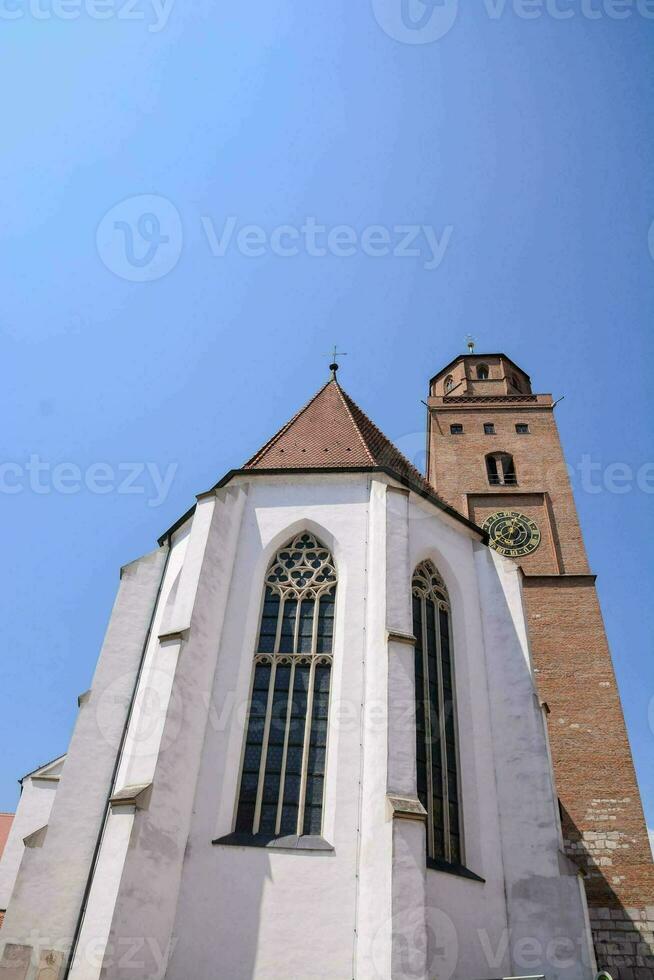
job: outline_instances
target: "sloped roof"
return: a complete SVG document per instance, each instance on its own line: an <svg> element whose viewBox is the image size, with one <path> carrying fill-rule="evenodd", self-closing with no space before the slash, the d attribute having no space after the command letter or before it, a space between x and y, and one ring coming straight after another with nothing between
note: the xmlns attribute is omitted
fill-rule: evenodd
<svg viewBox="0 0 654 980"><path fill-rule="evenodd" d="M58 763L62 762L65 758L67 754L63 754L42 765L24 775L19 781L20 782L28 778L43 775L49 775L49 770L56 767Z"/></svg>
<svg viewBox="0 0 654 980"><path fill-rule="evenodd" d="M279 469L318 469L387 467L408 478L431 493L436 493L420 473L402 454L343 390L336 379L331 379L318 391L316 395L245 464L244 470Z"/></svg>
<svg viewBox="0 0 654 980"><path fill-rule="evenodd" d="M425 478L387 438L341 387L335 377L322 386L314 397L247 461L241 469L229 471L213 488L211 492L228 484L235 476L244 475L320 472L384 471L477 533L483 542L487 540L486 532L443 500ZM189 518L192 510L183 515L159 540L160 544Z"/></svg>
<svg viewBox="0 0 654 980"><path fill-rule="evenodd" d="M11 813L3 812L0 815L0 857L1 857L8 838L15 814Z"/></svg>

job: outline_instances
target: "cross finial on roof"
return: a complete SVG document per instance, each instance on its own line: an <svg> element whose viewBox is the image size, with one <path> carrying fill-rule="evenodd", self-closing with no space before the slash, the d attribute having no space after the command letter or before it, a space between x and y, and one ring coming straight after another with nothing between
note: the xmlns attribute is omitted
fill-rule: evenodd
<svg viewBox="0 0 654 980"><path fill-rule="evenodd" d="M466 340L467 345L469 354L473 354L475 350L475 339L471 335L467 335Z"/></svg>
<svg viewBox="0 0 654 980"><path fill-rule="evenodd" d="M347 356L347 352L339 352L336 345L335 345L330 355L332 359L332 363L330 363L329 367L332 373L332 379L336 381L336 373L339 368L339 364L337 358L344 356Z"/></svg>

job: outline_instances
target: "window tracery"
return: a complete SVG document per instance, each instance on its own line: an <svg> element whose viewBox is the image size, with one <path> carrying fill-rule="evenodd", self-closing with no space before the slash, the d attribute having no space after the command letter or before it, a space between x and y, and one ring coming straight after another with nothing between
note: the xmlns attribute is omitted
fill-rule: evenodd
<svg viewBox="0 0 654 980"><path fill-rule="evenodd" d="M321 834L328 716L337 574L331 554L312 533L302 532L276 554L266 574L259 634L254 660L254 673L236 821L236 832L271 836Z"/></svg>

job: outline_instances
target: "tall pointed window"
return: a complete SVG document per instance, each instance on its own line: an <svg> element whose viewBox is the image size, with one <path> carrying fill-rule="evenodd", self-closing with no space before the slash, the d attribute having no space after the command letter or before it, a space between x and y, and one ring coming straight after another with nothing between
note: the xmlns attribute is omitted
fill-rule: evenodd
<svg viewBox="0 0 654 980"><path fill-rule="evenodd" d="M450 605L446 586L432 562L428 560L421 563L414 572L412 583L414 634L416 638L415 655L417 785L419 799L427 811L427 856L436 862L458 865L463 863L461 832L459 784Z"/></svg>
<svg viewBox="0 0 654 980"><path fill-rule="evenodd" d="M317 835L321 834L333 633L337 576L331 554L312 534L302 533L276 554L267 571L259 635L255 654L251 699L236 821L236 832L271 837L290 835Z"/></svg>

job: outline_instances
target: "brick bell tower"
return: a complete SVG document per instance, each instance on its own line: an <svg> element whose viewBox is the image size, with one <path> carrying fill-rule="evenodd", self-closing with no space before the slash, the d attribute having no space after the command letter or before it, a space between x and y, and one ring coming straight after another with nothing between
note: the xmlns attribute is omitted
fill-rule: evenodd
<svg viewBox="0 0 654 980"><path fill-rule="evenodd" d="M555 420L551 394L533 394L529 376L503 353L478 355L472 351L453 360L431 379L428 402L428 479L445 500L488 531L493 547L521 564L531 648L540 696L545 703L566 852L583 870L598 964L622 980L654 980L654 867L620 701L595 586L595 578L589 568L572 491Z"/></svg>

